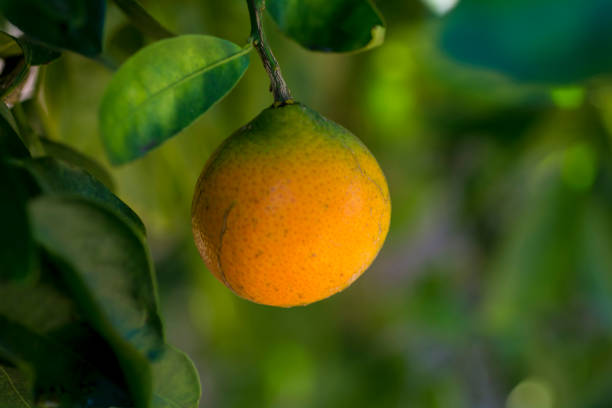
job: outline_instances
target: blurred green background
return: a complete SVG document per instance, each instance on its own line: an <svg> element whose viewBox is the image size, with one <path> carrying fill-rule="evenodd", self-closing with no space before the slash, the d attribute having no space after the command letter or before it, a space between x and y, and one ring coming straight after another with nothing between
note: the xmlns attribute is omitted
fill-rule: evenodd
<svg viewBox="0 0 612 408"><path fill-rule="evenodd" d="M190 204L195 181L212 151L227 136L272 103L266 74L254 52L248 72L233 92L182 133L135 163L112 169L119 194L144 220L159 280L159 292L169 342L186 351L196 363L203 385L202 407L310 407L599 408L612 407L612 77L603 74L582 83L563 73L564 65L547 61L528 83L524 71L507 76L470 65L482 63L453 51L447 35L439 42L439 6L452 2L380 0L377 4L387 21L387 38L382 47L355 55L331 55L308 52L281 35L269 18L265 27L288 83L297 99L356 133L373 152L387 176L393 203L391 229L383 250L370 269L345 292L304 308L280 309L250 303L234 295L207 271L193 244L190 227ZM44 69L45 126L49 135L103 161L108 166L97 129L98 105L112 72L96 62L68 53ZM244 45L249 33L248 14L243 0L142 0L142 4L167 27L177 33L207 33ZM106 27L106 53L120 62L146 41L110 2ZM529 31L538 25L505 26L512 44L530 40ZM555 40L557 55L583 28L576 27ZM566 62L573 67L590 54L607 53L593 45ZM505 17L504 2L496 1L492 10ZM561 6L583 7L591 2L563 1ZM610 13L589 15L612 25ZM523 69L501 63L493 68ZM464 14L476 20L488 16ZM610 37L593 37L609 44ZM532 54L537 63L543 54Z"/></svg>

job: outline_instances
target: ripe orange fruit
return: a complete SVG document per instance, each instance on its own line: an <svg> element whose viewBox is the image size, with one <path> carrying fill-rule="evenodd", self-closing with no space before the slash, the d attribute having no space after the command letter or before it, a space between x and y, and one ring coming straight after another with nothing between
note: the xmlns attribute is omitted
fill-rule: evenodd
<svg viewBox="0 0 612 408"><path fill-rule="evenodd" d="M240 296L258 303L286 307L309 304L343 290L358 278L371 264L381 247L388 231L391 205L386 180L374 157L352 133L301 104L267 108L251 122L226 139L205 165L196 186L192 207L192 227L196 245L207 266L218 279Z"/></svg>

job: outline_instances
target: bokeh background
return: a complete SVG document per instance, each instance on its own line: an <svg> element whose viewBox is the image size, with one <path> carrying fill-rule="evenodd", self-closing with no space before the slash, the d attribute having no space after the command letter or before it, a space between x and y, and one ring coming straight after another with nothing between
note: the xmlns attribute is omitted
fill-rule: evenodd
<svg viewBox="0 0 612 408"><path fill-rule="evenodd" d="M376 3L388 22L386 44L363 54L335 55L308 52L281 35L270 19L265 20L267 34L296 98L357 134L373 152L387 176L393 203L391 227L387 242L371 268L345 292L304 308L281 309L253 304L234 295L207 271L193 244L190 227L190 203L196 179L212 151L227 136L272 103L266 74L254 52L248 72L231 94L183 132L135 163L112 169L104 155L97 125L98 104L113 72L96 62L68 53L44 70L45 129L48 135L102 161L114 175L119 194L144 220L159 281L160 299L169 342L186 351L195 362L203 385L202 407L285 407L604 408L612 405L612 76L600 75L578 82L564 75L564 69L590 63L586 56L605 52L593 45L561 65L541 65L536 80L471 65L476 61L451 55L439 35L442 15L454 2L381 0ZM142 4L167 27L176 33L206 33L244 44L250 32L247 11L242 0L142 0ZM106 53L119 62L147 42L110 1L106 29ZM579 12L591 2L533 0L534 7L551 6L550 21ZM529 33L545 21L516 26L504 20L511 46L531 39ZM581 33L581 27L559 27L553 52L561 52ZM612 24L609 6L584 18ZM488 38L475 36L464 41L467 50ZM509 10L498 0L490 7L501 16ZM465 14L477 24L484 16ZM602 44L611 38L595 37ZM503 62L488 64L497 69Z"/></svg>

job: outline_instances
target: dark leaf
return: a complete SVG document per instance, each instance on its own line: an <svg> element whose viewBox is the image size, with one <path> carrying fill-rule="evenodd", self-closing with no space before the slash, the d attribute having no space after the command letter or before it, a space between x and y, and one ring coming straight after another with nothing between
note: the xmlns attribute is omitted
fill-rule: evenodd
<svg viewBox="0 0 612 408"><path fill-rule="evenodd" d="M161 323L157 311L155 286L146 247L141 237L136 234L119 219L105 209L80 199L61 197L45 197L35 201L31 206L37 239L62 265L63 276L82 311L92 323L113 346L139 406L152 406L158 408L196 408L201 394L198 375L191 361L181 352L164 344Z"/></svg>
<svg viewBox="0 0 612 408"><path fill-rule="evenodd" d="M518 80L552 83L562 83L582 80L591 76L612 71L612 25L609 17L612 12L612 3L607 0L595 0L586 2L582 0L463 0L443 19L440 40L440 46L453 57L462 62L496 70Z"/></svg>
<svg viewBox="0 0 612 408"><path fill-rule="evenodd" d="M23 182L23 176L18 170L0 161L0 223L2 227L0 237L0 285L3 281L14 280L23 280L33 271L35 252L35 246L30 233L29 222L26 210L26 203L28 199L28 192Z"/></svg>
<svg viewBox="0 0 612 408"><path fill-rule="evenodd" d="M270 14L283 32L304 47L311 50L329 52L347 52L367 49L378 46L384 41L385 31L385 25L380 14L370 0L297 0L293 1L279 0L267 0L266 6Z"/></svg>
<svg viewBox="0 0 612 408"><path fill-rule="evenodd" d="M83 154L69 146L46 138L40 138L41 143L47 155L61 160L87 171L98 180L104 184L109 190L114 191L114 183L112 177L102 165L93 159Z"/></svg>
<svg viewBox="0 0 612 408"><path fill-rule="evenodd" d="M34 399L39 402L71 407L84 406L128 406L132 404L125 390L125 383L116 358L106 342L81 320L78 308L52 281L53 272L46 271L45 279L32 286L20 284L0 284L0 350L3 360L7 360L19 368L26 377L20 376L20 392L21 396L33 394ZM33 388L27 386L34 379Z"/></svg>
<svg viewBox="0 0 612 408"><path fill-rule="evenodd" d="M0 12L12 23L34 40L50 46L74 51L89 56L93 56L99 54L102 48L102 37L106 5L104 0L0 0Z"/></svg>
<svg viewBox="0 0 612 408"><path fill-rule="evenodd" d="M138 216L124 203L111 192L99 181L86 172L67 163L48 157L20 161L20 165L24 168L32 175L37 184L44 194L56 194L80 196L96 202L108 208L129 221L138 231L144 235L145 231L144 225Z"/></svg>
<svg viewBox="0 0 612 408"><path fill-rule="evenodd" d="M110 344L118 357L137 407L147 407L152 399L152 374L149 361L160 357L164 348L162 325L158 314L156 292L147 248L142 237L113 213L103 207L82 198L55 196L43 196L31 202L29 209L36 241L60 263L64 278L81 311L92 325Z"/></svg>

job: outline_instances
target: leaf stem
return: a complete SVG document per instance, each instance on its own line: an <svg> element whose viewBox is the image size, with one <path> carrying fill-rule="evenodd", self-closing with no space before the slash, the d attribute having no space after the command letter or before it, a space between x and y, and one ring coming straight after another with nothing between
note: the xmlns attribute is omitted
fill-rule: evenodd
<svg viewBox="0 0 612 408"><path fill-rule="evenodd" d="M154 39L163 39L173 37L176 35L165 28L147 12L137 0L114 0L115 4L126 14L132 23L144 33Z"/></svg>
<svg viewBox="0 0 612 408"><path fill-rule="evenodd" d="M294 102L289 89L284 79L279 65L267 42L261 19L261 14L265 8L265 0L246 0L247 2L251 24L251 33L250 40L257 51L263 63L265 69L270 79L270 90L274 96L275 106L280 106L293 103Z"/></svg>

